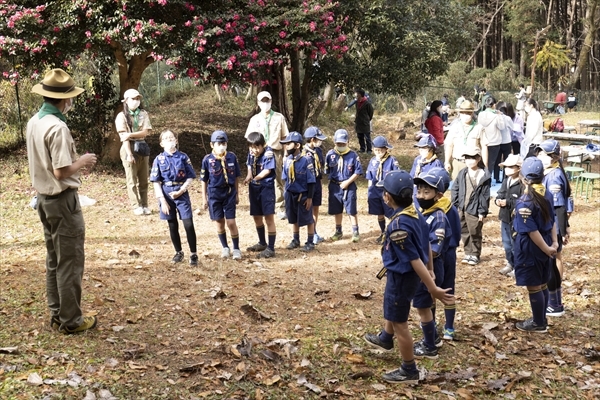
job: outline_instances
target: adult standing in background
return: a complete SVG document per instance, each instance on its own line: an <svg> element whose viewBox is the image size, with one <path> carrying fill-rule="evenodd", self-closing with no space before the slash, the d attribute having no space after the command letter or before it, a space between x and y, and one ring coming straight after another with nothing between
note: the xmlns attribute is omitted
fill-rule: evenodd
<svg viewBox="0 0 600 400"><path fill-rule="evenodd" d="M456 100L456 104L455 108L458 109L464 100L466 100L466 94L464 93L462 93L460 97Z"/></svg>
<svg viewBox="0 0 600 400"><path fill-rule="evenodd" d="M268 91L262 91L257 96L257 103L260 109L259 113L253 116L250 120L245 135L246 139L251 132L257 132L263 134L267 146L270 146L276 159L276 177L275 188L277 216L281 219L286 219L284 196L283 197L284 187L282 177L283 149L280 140L285 138L289 132L285 118L282 114L272 110L272 97Z"/></svg>
<svg viewBox="0 0 600 400"><path fill-rule="evenodd" d="M149 117L146 111L141 108L141 94L135 89L128 89L123 96L123 111L118 114L115 120L115 127L122 143L120 151L120 157L125 171L126 179L127 193L135 215L150 215L151 211L148 206L149 148L144 140L152 129Z"/></svg>
<svg viewBox="0 0 600 400"><path fill-rule="evenodd" d="M449 102L448 98L448 94L444 94L441 100L442 104L441 116L444 123L445 124L447 124L448 120Z"/></svg>
<svg viewBox="0 0 600 400"><path fill-rule="evenodd" d="M524 137L524 122L520 114L515 112L511 104L512 103L507 103L507 115L511 116L513 120L513 126L511 146L512 148L512 154L519 155L521 147L521 143Z"/></svg>
<svg viewBox="0 0 600 400"><path fill-rule="evenodd" d="M465 99L457 111L459 114L459 118L455 120L450 124L448 133L445 143L445 160L444 167L451 174L453 181L460 171L466 167L464 156L466 149L481 148L482 152L482 157L487 157L487 147L481 145L481 126L477 124L474 118L475 107L471 101Z"/></svg>
<svg viewBox="0 0 600 400"><path fill-rule="evenodd" d="M501 130L502 139L499 152L494 165L494 178L497 183L501 183L504 178L504 174L502 181L500 178L500 164L507 159L507 158L511 153L512 134L514 127L513 119L514 115L514 111L511 107L512 115L510 113L508 107L509 103L501 102L496 103L496 109L502 113L501 117L504 119L505 124L505 128Z"/></svg>
<svg viewBox="0 0 600 400"><path fill-rule="evenodd" d="M543 119L537 108L537 103L534 99L530 98L525 101L524 109L527 114L527 116L524 139L521 144L520 154L524 160L529 156L534 155L535 148L543 141Z"/></svg>
<svg viewBox="0 0 600 400"><path fill-rule="evenodd" d="M487 157L481 157L489 173L492 174L495 167L497 158L501 148L502 138L502 131L507 127L503 116L501 112L496 110L496 99L492 96L487 96L484 101L484 111L480 112L478 116L478 123L482 128L482 147L487 147Z"/></svg>
<svg viewBox="0 0 600 400"><path fill-rule="evenodd" d="M519 88L519 92L515 94L517 101L516 107L515 107L517 111L520 115L523 120L525 119L524 106L525 102L527 99L526 91L524 85L520 83Z"/></svg>
<svg viewBox="0 0 600 400"><path fill-rule="evenodd" d="M436 154L440 160L445 160L444 149L444 123L442 119L442 111L443 105L441 100L437 100L433 101L430 107L429 115L424 124L426 128L428 133L432 135L436 142Z"/></svg>
<svg viewBox="0 0 600 400"><path fill-rule="evenodd" d="M81 332L95 327L97 323L96 316L83 316L81 308L82 281L85 259L84 249L85 235L85 225L78 197L78 189L81 184L79 169L95 166L97 159L95 154L87 153L79 157L76 152L74 140L66 123L65 115L72 107L74 98L83 92L82 88L76 87L73 79L63 69L53 69L47 73L41 83L34 86L32 92L43 96L44 102L38 113L29 120L27 127L27 152L32 185L38 192L37 211L44 228L44 236L47 250L46 263L46 295L51 315L50 325L54 329L66 334Z"/></svg>
<svg viewBox="0 0 600 400"><path fill-rule="evenodd" d="M373 107L370 101L365 95L365 91L359 88L355 90L356 100L355 131L356 131L360 147L360 152L363 153L366 151L366 153L371 154L372 150L371 136L371 122L373 117L374 111Z"/></svg>

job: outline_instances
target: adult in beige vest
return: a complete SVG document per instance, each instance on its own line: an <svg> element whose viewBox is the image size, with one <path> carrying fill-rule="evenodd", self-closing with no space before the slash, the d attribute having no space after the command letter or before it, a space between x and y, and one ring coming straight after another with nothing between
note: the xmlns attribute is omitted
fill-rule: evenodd
<svg viewBox="0 0 600 400"><path fill-rule="evenodd" d="M256 132L261 133L265 137L266 145L273 149L273 154L276 159L276 182L275 186L276 196L276 208L279 218L285 219L285 206L283 194L284 185L281 176L282 172L283 154L283 149L280 140L285 138L289 133L285 117L280 113L271 110L272 98L269 92L264 91L257 94L257 102L261 111L250 119L245 135L246 139L251 132Z"/></svg>
<svg viewBox="0 0 600 400"><path fill-rule="evenodd" d="M37 191L37 211L44 228L44 237L47 250L46 263L46 296L51 315L50 324L52 328L66 334L81 332L95 327L97 323L96 316L83 316L81 308L82 282L85 258L84 250L85 226L78 196L78 189L81 184L79 169L95 166L97 159L95 154L77 155L74 141L67 126L65 115L72 107L74 98L83 92L82 88L76 87L73 79L61 69L53 69L47 73L41 83L37 84L32 88L32 92L43 96L44 102L39 111L27 123L27 152L32 185Z"/></svg>

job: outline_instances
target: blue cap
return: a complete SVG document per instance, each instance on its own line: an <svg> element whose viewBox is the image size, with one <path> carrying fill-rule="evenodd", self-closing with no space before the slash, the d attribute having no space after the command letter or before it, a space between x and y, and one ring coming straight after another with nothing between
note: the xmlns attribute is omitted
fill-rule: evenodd
<svg viewBox="0 0 600 400"><path fill-rule="evenodd" d="M292 142L299 143L303 144L303 139L301 134L299 132L293 131L292 130L285 138L285 139L280 140L280 143L284 144Z"/></svg>
<svg viewBox="0 0 600 400"><path fill-rule="evenodd" d="M228 142L228 138L226 133L225 132L221 130L216 130L218 131L214 131L211 136L211 142L215 143L216 142Z"/></svg>
<svg viewBox="0 0 600 400"><path fill-rule="evenodd" d="M348 132L344 129L339 129L335 132L334 137L334 143L348 143L349 141L349 137Z"/></svg>
<svg viewBox="0 0 600 400"><path fill-rule="evenodd" d="M304 133L304 139L309 140L313 138L315 138L322 141L326 139L326 136L324 136L319 128L314 126L310 126L312 127L307 128Z"/></svg>
<svg viewBox="0 0 600 400"><path fill-rule="evenodd" d="M427 148L426 147L435 149L437 146L437 144L435 140L432 135L428 134L424 134L419 140L417 144L413 147L425 148Z"/></svg>
<svg viewBox="0 0 600 400"><path fill-rule="evenodd" d="M444 168L436 167L432 168L426 172L421 173L418 177L413 180L415 185L421 184L425 184L430 186L434 188L439 192L444 192L448 189L450 182L450 177L447 171Z"/></svg>
<svg viewBox="0 0 600 400"><path fill-rule="evenodd" d="M389 144L386 138L382 136L378 136L374 138L372 142L373 147L378 148L384 148L390 149L394 148L390 145Z"/></svg>
<svg viewBox="0 0 600 400"><path fill-rule="evenodd" d="M414 186L413 180L409 173L403 170L395 170L387 173L383 181L379 181L375 186L382 187L389 193L393 195L400 195L400 193L403 189L408 188L412 191Z"/></svg>
<svg viewBox="0 0 600 400"><path fill-rule="evenodd" d="M536 150L543 150L546 154L550 155L551 154L556 154L560 155L561 153L560 145L558 141L554 139L548 139L539 144L536 148Z"/></svg>
<svg viewBox="0 0 600 400"><path fill-rule="evenodd" d="M539 158L531 156L525 159L521 167L521 174L528 180L538 181L544 178L544 167L542 162Z"/></svg>

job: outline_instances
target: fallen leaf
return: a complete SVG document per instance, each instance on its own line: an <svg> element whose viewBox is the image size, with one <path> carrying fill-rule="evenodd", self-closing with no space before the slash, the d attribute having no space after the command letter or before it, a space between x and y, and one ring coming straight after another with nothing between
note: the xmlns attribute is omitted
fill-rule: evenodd
<svg viewBox="0 0 600 400"><path fill-rule="evenodd" d="M34 372L34 373L29 374L27 378L27 382L29 385L36 386L40 386L43 384L43 380L42 379L38 373Z"/></svg>
<svg viewBox="0 0 600 400"><path fill-rule="evenodd" d="M373 377L373 372L368 370L364 370L366 371L360 371L350 374L349 373L349 378L354 380L361 379L365 379Z"/></svg>
<svg viewBox="0 0 600 400"><path fill-rule="evenodd" d="M360 309L356 309L357 314L361 317L361 318L366 319L366 318L362 310Z"/></svg>
<svg viewBox="0 0 600 400"><path fill-rule="evenodd" d="M346 358L349 362L357 364L361 364L364 363L364 358L362 355L356 354L348 354L346 357Z"/></svg>
<svg viewBox="0 0 600 400"><path fill-rule="evenodd" d="M131 250L128 254L132 257L137 258L140 256L140 253L135 250Z"/></svg>
<svg viewBox="0 0 600 400"><path fill-rule="evenodd" d="M18 354L18 347L14 346L16 347L8 347L0 348L0 354Z"/></svg>
<svg viewBox="0 0 600 400"><path fill-rule="evenodd" d="M354 293L353 295L356 299L363 300L367 300L371 298L372 292L370 291L362 293Z"/></svg>
<svg viewBox="0 0 600 400"><path fill-rule="evenodd" d="M282 378L278 375L274 375L274 376L268 378L263 381L263 383L267 386L271 386L280 381L281 379Z"/></svg>
<svg viewBox="0 0 600 400"><path fill-rule="evenodd" d="M261 356L270 361L272 361L277 362L281 360L281 356L277 353L268 349L265 349L260 352L260 354Z"/></svg>
<svg viewBox="0 0 600 400"><path fill-rule="evenodd" d="M475 400L475 398L471 393L470 391L464 388L459 388L456 390L456 394L457 394L462 398L468 400Z"/></svg>
<svg viewBox="0 0 600 400"><path fill-rule="evenodd" d="M240 307L243 312L247 315L248 315L258 320L263 320L270 321L274 320L273 318L265 313L262 312L255 307L249 303Z"/></svg>
<svg viewBox="0 0 600 400"><path fill-rule="evenodd" d="M204 362L200 362L198 363L190 364L180 368L179 371L182 372L197 372L201 370L204 365Z"/></svg>

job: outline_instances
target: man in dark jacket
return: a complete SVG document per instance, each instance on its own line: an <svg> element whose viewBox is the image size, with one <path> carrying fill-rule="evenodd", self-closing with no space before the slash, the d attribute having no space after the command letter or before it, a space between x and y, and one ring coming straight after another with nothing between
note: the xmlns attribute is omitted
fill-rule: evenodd
<svg viewBox="0 0 600 400"><path fill-rule="evenodd" d="M360 146L360 152L364 154L365 150L369 155L372 151L372 145L370 136L371 132L371 121L373 117L373 107L370 101L365 95L365 91L361 89L356 89L355 92L357 101L356 105L355 128Z"/></svg>

